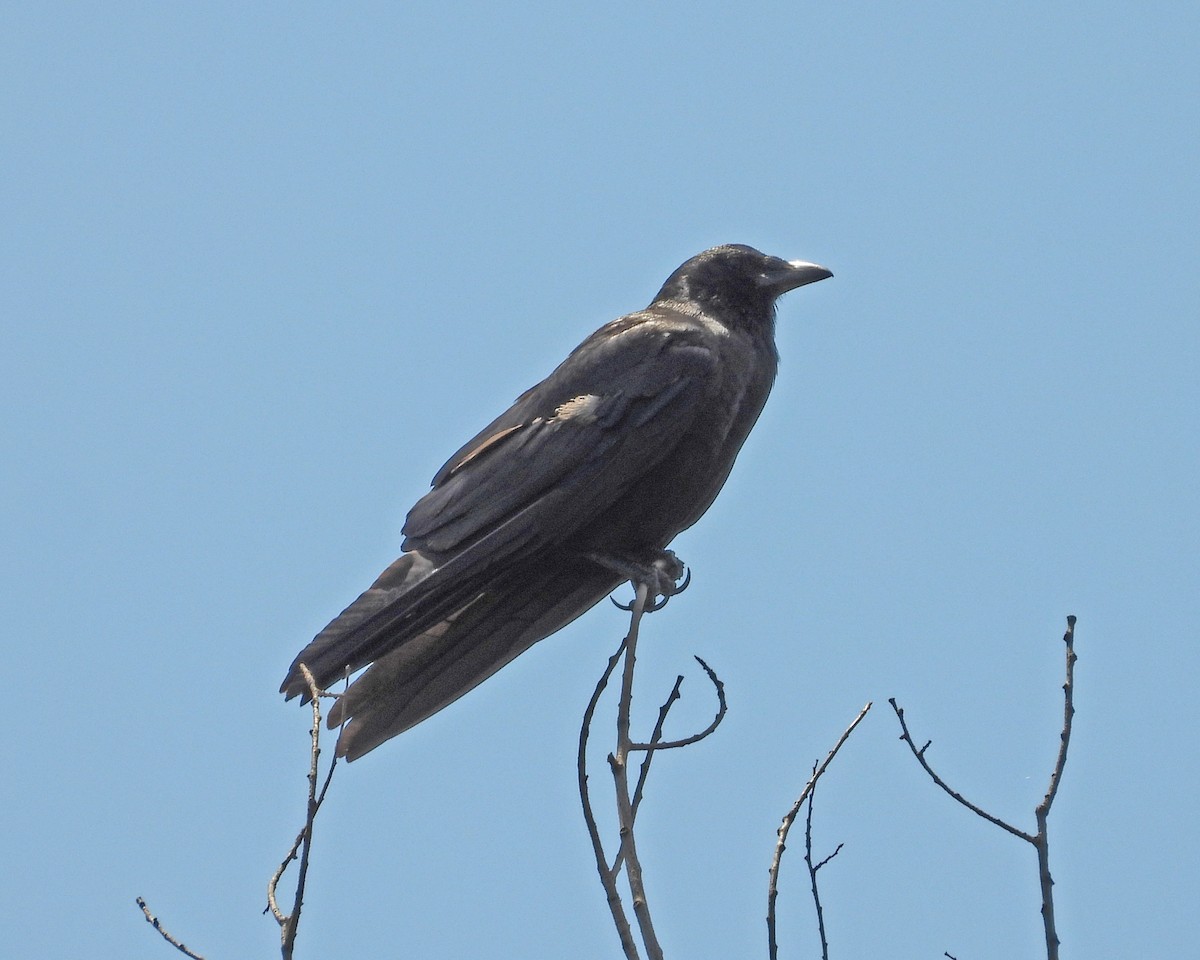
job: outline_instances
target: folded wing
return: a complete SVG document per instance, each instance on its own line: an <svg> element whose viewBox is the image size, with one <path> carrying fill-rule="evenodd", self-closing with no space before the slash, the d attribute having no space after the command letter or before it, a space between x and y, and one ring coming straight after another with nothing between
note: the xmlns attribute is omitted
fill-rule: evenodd
<svg viewBox="0 0 1200 960"><path fill-rule="evenodd" d="M534 643L584 612L618 584L612 572L569 552L570 536L606 511L669 454L702 410L713 381L716 357L704 330L657 315L639 314L612 323L584 342L550 377L522 395L513 406L455 454L435 477L433 489L414 506L405 525L404 554L298 656L281 689L290 697L307 691L298 664L305 663L321 687L370 663L376 664L350 688L330 717L331 725L353 715L338 750L354 757L443 707Z"/></svg>

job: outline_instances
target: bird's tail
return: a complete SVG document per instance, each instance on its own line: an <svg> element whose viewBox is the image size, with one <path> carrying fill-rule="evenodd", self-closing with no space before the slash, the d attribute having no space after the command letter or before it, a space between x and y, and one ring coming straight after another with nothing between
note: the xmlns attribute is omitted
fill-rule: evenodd
<svg viewBox="0 0 1200 960"><path fill-rule="evenodd" d="M308 702L309 688L300 668L301 663L311 672L318 688L324 689L347 673L360 669L373 659L369 641L383 634L377 621L386 616L387 611L396 607L401 597L411 593L435 571L435 565L424 555L416 551L403 554L384 571L375 582L333 620L297 655L280 689L288 700L298 695ZM404 606L413 606L411 601Z"/></svg>
<svg viewBox="0 0 1200 960"><path fill-rule="evenodd" d="M290 697L308 691L298 665L304 662L321 687L331 684L348 671L372 663L339 699L328 715L329 727L343 726L336 753L353 760L447 706L537 642L578 617L619 585L621 576L576 556L545 556L508 566L495 577L439 582L438 569L423 555L407 552L301 652L281 689Z"/></svg>

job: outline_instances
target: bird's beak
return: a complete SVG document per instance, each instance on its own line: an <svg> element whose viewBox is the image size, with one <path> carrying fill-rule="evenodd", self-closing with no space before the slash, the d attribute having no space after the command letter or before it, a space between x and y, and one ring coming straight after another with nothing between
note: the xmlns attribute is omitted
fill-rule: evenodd
<svg viewBox="0 0 1200 960"><path fill-rule="evenodd" d="M804 285L832 277L832 272L826 268L817 264L800 260L786 261L779 260L778 264L764 272L759 281L759 285L768 288L776 297Z"/></svg>

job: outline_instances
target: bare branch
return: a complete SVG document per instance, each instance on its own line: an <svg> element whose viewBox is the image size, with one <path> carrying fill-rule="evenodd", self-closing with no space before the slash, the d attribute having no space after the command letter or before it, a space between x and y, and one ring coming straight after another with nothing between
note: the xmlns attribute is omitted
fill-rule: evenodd
<svg viewBox="0 0 1200 960"><path fill-rule="evenodd" d="M715 730L725 718L727 707L725 700L725 685L709 665L696 655L695 661L702 666L715 687L718 700L718 708L712 722L700 732L680 740L662 740L662 730L673 703L680 699L679 689L683 684L683 673L679 674L669 696L659 709L659 718L654 725L654 731L650 736L649 743L631 743L628 749L647 751L637 775L637 784L634 788L634 802L632 808L636 821L638 808L642 803L642 796L650 770L650 762L656 750L673 750L699 742ZM618 851L617 862L613 864L613 872L619 871L622 854Z"/></svg>
<svg viewBox="0 0 1200 960"><path fill-rule="evenodd" d="M306 819L304 826L293 842L287 854L268 882L267 895L267 907L281 927L281 952L285 960L291 959L303 901L314 821L329 789L336 764L336 755L331 763L321 789L317 792L320 726L321 716L319 702L322 697L330 698L338 695L319 690L309 669L301 663L300 669L308 685L311 698L313 719L310 734L311 742ZM285 915L279 906L277 896L278 885L289 864L298 858L300 862L295 899L291 915ZM144 900L139 897L137 901L147 919L166 940L188 956L203 960L168 933L151 914Z"/></svg>
<svg viewBox="0 0 1200 960"><path fill-rule="evenodd" d="M203 956L194 952L163 927L157 917L152 914L144 898L138 896L135 901L141 909L145 918L164 939L179 951L193 960L204 960Z"/></svg>
<svg viewBox="0 0 1200 960"><path fill-rule="evenodd" d="M329 788L337 761L335 754L319 793L317 787L319 771L321 711L320 700L323 694L306 665L300 663L299 667L308 685L311 698L312 712L311 742L306 821L286 856L268 883L268 906L281 928L281 952L284 960L291 960L302 907L310 856L314 821ZM277 886L289 864L296 859L299 851L299 864L296 891L291 915L284 915L277 902Z"/></svg>
<svg viewBox="0 0 1200 960"><path fill-rule="evenodd" d="M1048 960L1057 960L1060 941L1056 931L1052 890L1053 882L1049 867L1048 817L1060 784L1066 761L1074 713L1073 701L1074 669L1077 657L1074 651L1074 630L1077 618L1071 614L1067 619L1067 629L1063 638L1066 649L1066 678L1063 686L1064 698L1064 717L1059 749L1046 793L1042 801L1035 809L1035 818L1038 830L1036 845L1038 855L1039 877L1042 899L1042 913Z"/></svg>
<svg viewBox="0 0 1200 960"><path fill-rule="evenodd" d="M671 708L679 698L683 677L679 675L661 708L650 738L646 743L634 742L630 732L637 643L642 615L662 608L668 598L686 590L691 575L669 550L647 568L598 553L591 558L630 579L636 596L630 605L615 604L631 614L628 633L615 654L609 660L584 713L577 760L577 775L584 815L598 870L626 957L637 960L638 948L619 896L618 879L624 869L641 941L650 960L662 960L663 952L656 935L646 895L641 864L638 857L634 826L655 752L689 745L710 735L724 718L727 708L722 682L701 658L696 658L717 690L718 708L714 719L703 731L682 740L663 742L663 731ZM620 659L624 658L616 717L616 746L607 758L614 784L620 846L609 867L589 795L586 751L592 722L600 698ZM634 790L630 790L630 756L637 750L645 753Z"/></svg>
<svg viewBox="0 0 1200 960"><path fill-rule="evenodd" d="M631 623L625 646L621 691L617 715L617 750L609 756L609 764L613 773L622 852L635 915L646 951L651 960L662 960L662 950L657 939L647 901L633 827L634 819L628 781L628 760L631 746L630 719L636 650L640 621L650 595L650 586L645 582L636 584L636 597L631 614Z"/></svg>
<svg viewBox="0 0 1200 960"><path fill-rule="evenodd" d="M904 718L904 709L898 706L895 698L889 698L889 702L892 706L901 725L901 739L907 743L914 756L936 785L961 804L979 816L1012 834L1032 844L1036 844L1036 838L996 817L969 801L940 778L925 758L925 754L932 741L927 741L919 750L915 745Z"/></svg>
<svg viewBox="0 0 1200 960"><path fill-rule="evenodd" d="M653 747L661 741L663 727L672 705L681 697L680 690L684 676L678 675L671 691L666 700L660 708L658 717L648 746ZM638 780L634 790L631 805L631 814L634 822L644 794L644 789L653 755L653 749L648 749L640 767ZM610 871L614 878L618 876L624 861L624 850L619 848ZM631 745L631 749L636 749L638 745Z"/></svg>
<svg viewBox="0 0 1200 960"><path fill-rule="evenodd" d="M630 743L630 750L651 752L684 747L700 741L712 734L723 720L727 711L727 705L723 683L715 673L702 658L695 656L696 660L705 671L716 690L718 698L718 710L712 722L703 730L691 736L673 741L657 742L652 738L651 743ZM669 703L664 707L669 708Z"/></svg>
<svg viewBox="0 0 1200 960"><path fill-rule="evenodd" d="M632 811L635 818L642 799L645 785L654 751L661 744L663 730L667 716L674 702L681 698L680 691L684 676L678 675L671 691L666 700L660 708L658 717L648 745L632 744L630 750L637 750L645 747L646 753L639 770L639 774L632 801Z"/></svg>
<svg viewBox="0 0 1200 960"><path fill-rule="evenodd" d="M1029 834L986 812L949 787L931 768L924 757L929 741L918 751L907 728L903 709L897 705L895 698L889 700L899 720L902 732L901 737L908 745L919 763L936 785L980 817L1033 845L1037 852L1045 941L1048 960L1058 960L1060 942L1056 932L1053 899L1053 882L1049 868L1048 816L1057 793L1065 766L1074 713L1073 701L1074 669L1077 657L1074 651L1074 630L1077 619L1073 614L1067 617L1067 629L1063 638L1066 648L1066 678L1063 686L1064 696L1064 717L1058 753L1046 793L1035 809L1036 835Z"/></svg>
<svg viewBox="0 0 1200 960"><path fill-rule="evenodd" d="M822 960L829 960L828 944L817 880L817 872L839 854L844 845L840 843L833 852L819 862L814 864L812 853L812 825L816 786L815 780L808 796L805 827L805 861L810 877L810 883L818 924L818 929L822 952ZM814 760L813 773L815 777L817 765Z"/></svg>
<svg viewBox="0 0 1200 960"><path fill-rule="evenodd" d="M616 869L610 872L590 800L586 759L586 754L591 724L597 704L628 643L625 637L616 651L609 659L586 708L580 732L577 760L578 784L585 821L592 844L598 872L605 891L608 904L627 960L639 960L639 954L628 919L624 911L616 881Z"/></svg>
<svg viewBox="0 0 1200 960"><path fill-rule="evenodd" d="M767 917L769 956L771 960L777 960L778 950L776 931L776 905L779 873L789 831L805 801L815 788L816 783L828 767L842 746L872 707L872 703L868 702L842 734L824 760L817 768L797 799L786 815L777 831L777 841L769 872L768 904Z"/></svg>
<svg viewBox="0 0 1200 960"><path fill-rule="evenodd" d="M719 702L718 711L712 722L702 731L692 736L680 740L663 742L661 738L666 718L674 702L681 697L680 690L684 677L679 675L667 699L660 708L658 718L649 743L630 743L630 751L644 751L646 755L640 767L631 805L633 818L635 819L643 796L652 758L656 751L684 747L703 739L713 733L724 718L727 711L727 705L724 692L724 684L702 658L695 656L696 661L701 665L716 688ZM623 851L619 849L611 869L614 876L618 874L623 861Z"/></svg>

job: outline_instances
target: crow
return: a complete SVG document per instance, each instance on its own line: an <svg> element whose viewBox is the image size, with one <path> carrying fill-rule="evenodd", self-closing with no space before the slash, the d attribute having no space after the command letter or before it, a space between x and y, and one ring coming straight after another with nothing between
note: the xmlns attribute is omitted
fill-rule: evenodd
<svg viewBox="0 0 1200 960"><path fill-rule="evenodd" d="M666 546L704 514L719 492L772 387L779 362L774 340L776 298L789 290L833 276L826 268L805 261L785 261L744 245L722 245L691 258L673 272L647 308L614 320L588 337L558 367L455 453L433 478L432 488L408 513L400 557L296 657L280 692L309 699L302 663L322 688L368 665L329 711L329 727L343 726L336 754L354 760L447 706L533 645L573 621L628 579L654 584L655 595L669 595L683 569Z"/></svg>

